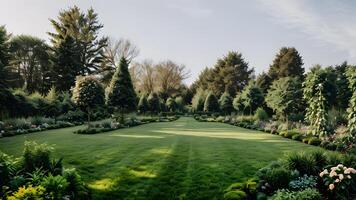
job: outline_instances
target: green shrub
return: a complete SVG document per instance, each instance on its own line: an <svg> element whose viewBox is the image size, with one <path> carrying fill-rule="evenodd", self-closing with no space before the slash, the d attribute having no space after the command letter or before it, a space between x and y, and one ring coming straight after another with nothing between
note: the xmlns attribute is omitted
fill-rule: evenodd
<svg viewBox="0 0 356 200"><path fill-rule="evenodd" d="M294 134L292 137L293 140L302 141L304 137L300 134Z"/></svg>
<svg viewBox="0 0 356 200"><path fill-rule="evenodd" d="M320 145L321 141L319 138L315 137L312 137L308 140L308 144L311 145L317 146Z"/></svg>
<svg viewBox="0 0 356 200"><path fill-rule="evenodd" d="M18 129L27 129L31 128L31 123L24 118L13 118L15 119L6 120L5 123L7 126L11 126L11 129L15 130Z"/></svg>
<svg viewBox="0 0 356 200"><path fill-rule="evenodd" d="M285 162L289 170L298 170L300 174L305 175L303 174L312 175L316 175L318 172L317 164L313 157L303 152L301 153L295 153L295 152L287 155L284 159Z"/></svg>
<svg viewBox="0 0 356 200"><path fill-rule="evenodd" d="M41 186L45 188L47 193L49 193L50 194L52 198L57 199L62 199L62 198L66 191L69 184L68 184L67 180L63 177L58 175L56 176L48 175L50 176L45 177L41 183Z"/></svg>
<svg viewBox="0 0 356 200"><path fill-rule="evenodd" d="M71 198L69 199L85 199L85 196L86 198L88 192L84 182L83 181L81 177L76 171L75 169L65 169L63 173L63 177L65 178L68 183L67 189L67 193L71 195Z"/></svg>
<svg viewBox="0 0 356 200"><path fill-rule="evenodd" d="M9 182L11 176L10 171L11 173L12 163L11 158L7 155L3 153L0 150L0 196L4 195L3 194L2 188Z"/></svg>
<svg viewBox="0 0 356 200"><path fill-rule="evenodd" d="M302 139L302 142L308 144L311 137L309 136L310 137L306 137Z"/></svg>
<svg viewBox="0 0 356 200"><path fill-rule="evenodd" d="M53 149L52 147L47 145L48 144L37 144L36 142L32 142L26 141L24 150L23 155L23 165L26 172L31 172L39 168L45 170L50 170L51 168L51 163L50 156Z"/></svg>
<svg viewBox="0 0 356 200"><path fill-rule="evenodd" d="M282 168L274 168L270 170L266 173L266 182L271 186L272 190L275 190L288 187L288 185L290 181L291 176L291 172L288 170L281 167Z"/></svg>
<svg viewBox="0 0 356 200"><path fill-rule="evenodd" d="M244 191L238 190L232 190L234 191L230 191L224 194L224 200L245 200L247 197L246 193Z"/></svg>
<svg viewBox="0 0 356 200"><path fill-rule="evenodd" d="M316 187L317 183L317 176L311 176L305 175L301 177L296 178L298 179L292 180L289 184L289 188L293 190L302 190L308 188L312 188Z"/></svg>
<svg viewBox="0 0 356 200"><path fill-rule="evenodd" d="M291 138L295 135L299 135L300 134L292 131L289 131L285 133L284 136L285 137L291 139L293 139Z"/></svg>
<svg viewBox="0 0 356 200"><path fill-rule="evenodd" d="M284 135L288 133L285 131L281 131L281 133L280 131L278 135L282 136L282 137L286 136Z"/></svg>
<svg viewBox="0 0 356 200"><path fill-rule="evenodd" d="M27 186L23 186L21 187L15 192L10 196L8 196L7 200L40 200L45 199L45 188L44 188L41 186L35 186L29 185Z"/></svg>
<svg viewBox="0 0 356 200"><path fill-rule="evenodd" d="M264 121L268 120L269 118L269 117L266 111L262 108L258 108L255 112L254 117L255 120Z"/></svg>
<svg viewBox="0 0 356 200"><path fill-rule="evenodd" d="M271 197L271 200L322 200L322 197L318 190L309 188L301 191L293 192L283 189L284 190L279 190L276 194Z"/></svg>

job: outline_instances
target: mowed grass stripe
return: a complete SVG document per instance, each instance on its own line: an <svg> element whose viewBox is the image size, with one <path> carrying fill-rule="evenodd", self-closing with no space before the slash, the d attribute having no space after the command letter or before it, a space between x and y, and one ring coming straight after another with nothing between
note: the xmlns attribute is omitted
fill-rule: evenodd
<svg viewBox="0 0 356 200"><path fill-rule="evenodd" d="M257 170L271 161L276 160L287 152L315 149L315 147L287 139L278 136L240 128L226 124L198 122L191 118L183 117L174 122L154 123L140 126L96 135L77 135L72 132L82 127L73 127L0 139L0 150L11 155L20 156L23 149L23 144L26 139L55 145L55 156L64 158L64 166L77 168L84 179L92 189L94 199L221 199L224 189L234 182L240 181L253 176Z"/></svg>

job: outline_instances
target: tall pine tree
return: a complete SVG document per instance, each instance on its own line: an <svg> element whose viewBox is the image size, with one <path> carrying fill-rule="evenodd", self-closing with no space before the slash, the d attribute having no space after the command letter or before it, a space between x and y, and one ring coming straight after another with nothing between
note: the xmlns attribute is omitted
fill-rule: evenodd
<svg viewBox="0 0 356 200"><path fill-rule="evenodd" d="M115 112L119 112L121 115L121 122L123 122L125 113L136 111L137 103L137 98L132 82L130 74L128 68L128 63L126 59L122 56L119 66L115 72L108 88L106 102L107 100L107 105L114 108Z"/></svg>

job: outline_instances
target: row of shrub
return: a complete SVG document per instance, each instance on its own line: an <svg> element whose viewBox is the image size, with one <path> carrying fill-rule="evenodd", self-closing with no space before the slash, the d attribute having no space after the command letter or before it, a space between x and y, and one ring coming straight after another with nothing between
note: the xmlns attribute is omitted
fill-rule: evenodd
<svg viewBox="0 0 356 200"><path fill-rule="evenodd" d="M66 121L62 121L56 120L52 118L42 117L35 117L21 118L17 118L9 119L2 121L0 121L0 137L7 137L17 135L24 134L41 131L46 130L61 128L73 126L79 123L73 123Z"/></svg>
<svg viewBox="0 0 356 200"><path fill-rule="evenodd" d="M126 118L124 123L119 124L121 123L109 119L98 122L92 123L89 124L88 128L75 131L74 133L79 134L93 134L107 132L123 128L132 127L144 124L156 122L169 122L177 120L180 117L176 116L160 116L152 117L146 116L148 117L142 117L138 118L134 117Z"/></svg>
<svg viewBox="0 0 356 200"><path fill-rule="evenodd" d="M90 199L90 194L85 184L75 169L65 169L62 165L62 159L53 159L51 153L53 152L53 148L45 144L38 144L34 142L30 142L26 141L23 155L19 158L14 158L0 152L0 196L3 199L15 200L26 199L35 199L39 200L44 199Z"/></svg>
<svg viewBox="0 0 356 200"><path fill-rule="evenodd" d="M356 170L354 169L356 165L356 160L355 155L344 155L334 152L325 152L317 151L294 153L287 154L280 160L271 162L271 163L257 172L256 177L243 182L233 184L225 190L224 198L229 200L248 199L255 199L262 200L266 199L277 200L318 200L327 199L350 200L356 198Z"/></svg>
<svg viewBox="0 0 356 200"><path fill-rule="evenodd" d="M288 123L277 121L264 121L262 116L256 116L258 113L257 111L255 116L217 116L199 115L195 115L194 117L197 121L204 122L219 122L226 123L244 128L256 130L278 135L291 139L309 144L311 145L320 146L329 150L338 150L336 151L355 153L356 149L356 138L348 134L346 126L340 126L335 130L335 134L329 137L321 138L316 137L310 134L309 127L302 123L298 122L292 122Z"/></svg>

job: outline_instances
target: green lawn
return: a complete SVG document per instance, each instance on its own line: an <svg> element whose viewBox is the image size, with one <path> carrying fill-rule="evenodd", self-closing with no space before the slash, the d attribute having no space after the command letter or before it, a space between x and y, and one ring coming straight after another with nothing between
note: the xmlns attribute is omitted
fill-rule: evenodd
<svg viewBox="0 0 356 200"><path fill-rule="evenodd" d="M176 121L170 122L156 123L94 135L76 135L71 132L82 127L73 127L0 139L0 150L6 153L17 156L21 155L25 139L40 142L45 142L55 146L55 157L63 156L65 167L76 167L84 179L93 190L93 199L205 199L221 199L223 190L232 183L240 181L248 177L252 177L257 170L289 151L309 150L316 147L297 142L274 135L240 128L220 123L197 122L192 118L183 117Z"/></svg>

